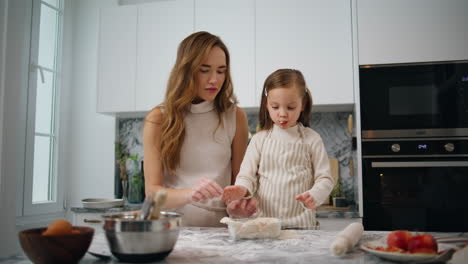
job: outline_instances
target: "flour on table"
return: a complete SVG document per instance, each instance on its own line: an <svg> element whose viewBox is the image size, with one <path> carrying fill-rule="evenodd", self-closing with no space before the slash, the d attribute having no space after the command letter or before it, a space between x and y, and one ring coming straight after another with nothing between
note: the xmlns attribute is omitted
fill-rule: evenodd
<svg viewBox="0 0 468 264"><path fill-rule="evenodd" d="M294 239L301 238L301 236L294 230L281 230L280 237L279 235L278 239Z"/></svg>

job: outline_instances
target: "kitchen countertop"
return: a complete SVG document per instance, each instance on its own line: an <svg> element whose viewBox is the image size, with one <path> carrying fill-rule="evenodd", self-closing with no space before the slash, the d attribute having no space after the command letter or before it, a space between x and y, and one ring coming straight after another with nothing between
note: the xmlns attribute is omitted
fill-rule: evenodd
<svg viewBox="0 0 468 264"><path fill-rule="evenodd" d="M142 204L126 204L123 206L121 206L109 208L95 208L75 207L71 207L70 210L71 212L80 213L113 213L131 211L140 210Z"/></svg>
<svg viewBox="0 0 468 264"><path fill-rule="evenodd" d="M227 228L195 228L182 228L174 250L165 260L159 263L271 263L364 263L372 264L385 263L391 264L396 262L386 261L362 251L357 245L353 251L342 257L333 256L329 251L329 247L339 231L313 230L285 230L296 234L296 238L279 240L266 239L262 240L234 240L230 238ZM364 231L359 244L385 237L390 232L384 231ZM120 263L113 258L107 260L99 259L87 253L80 263ZM21 255L6 259L0 259L0 263L30 263L26 256ZM430 233L436 236L468 236L468 234L460 233ZM95 236L95 240L105 239L101 233L102 237Z"/></svg>
<svg viewBox="0 0 468 264"><path fill-rule="evenodd" d="M111 208L99 209L79 207L71 207L70 210L71 212L80 213L112 213L129 211L140 210L142 204L127 204L122 207L115 207ZM350 210L345 211L341 210L320 210L316 212L316 218L347 218L349 219L354 218L359 218L359 213L355 207Z"/></svg>

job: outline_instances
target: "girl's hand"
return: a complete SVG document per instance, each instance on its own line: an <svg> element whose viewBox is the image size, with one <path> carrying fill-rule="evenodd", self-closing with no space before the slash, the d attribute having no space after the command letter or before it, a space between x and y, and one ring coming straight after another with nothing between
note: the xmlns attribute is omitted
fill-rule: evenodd
<svg viewBox="0 0 468 264"><path fill-rule="evenodd" d="M210 199L221 196L223 192L223 190L220 185L215 182L214 181L207 178L203 177L195 183L193 187L192 187L188 198L189 202L198 202L204 200Z"/></svg>
<svg viewBox="0 0 468 264"><path fill-rule="evenodd" d="M310 208L308 209L314 210L317 208L316 203L316 202L313 197L312 197L308 191L305 192L299 195L297 195L295 199L303 203L305 207Z"/></svg>
<svg viewBox="0 0 468 264"><path fill-rule="evenodd" d="M222 198L222 200L226 202L226 204L228 204L232 201L238 200L242 199L246 195L248 191L246 187L235 185L233 186L228 186L224 188L224 192Z"/></svg>
<svg viewBox="0 0 468 264"><path fill-rule="evenodd" d="M227 205L227 211L230 217L235 218L246 218L252 216L257 210L258 201L254 198L252 198L247 200L245 199L239 200L235 200L231 202Z"/></svg>

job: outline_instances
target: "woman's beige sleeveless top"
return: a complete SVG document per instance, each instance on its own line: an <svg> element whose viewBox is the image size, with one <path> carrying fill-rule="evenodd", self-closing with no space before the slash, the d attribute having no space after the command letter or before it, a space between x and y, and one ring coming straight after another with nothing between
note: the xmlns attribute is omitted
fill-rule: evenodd
<svg viewBox="0 0 468 264"><path fill-rule="evenodd" d="M165 187L178 189L190 187L203 176L216 182L223 188L231 183L232 170L231 167L231 146L236 130L236 107L234 106L221 115L222 119L220 124L216 110L213 103L205 101L199 104L192 104L190 109L185 116L185 136L181 151L180 164L176 170L174 175L165 174ZM183 226L224 226L218 222L222 217L226 216L226 207L223 201L219 198L215 198L207 201L188 204L175 210L183 213Z"/></svg>

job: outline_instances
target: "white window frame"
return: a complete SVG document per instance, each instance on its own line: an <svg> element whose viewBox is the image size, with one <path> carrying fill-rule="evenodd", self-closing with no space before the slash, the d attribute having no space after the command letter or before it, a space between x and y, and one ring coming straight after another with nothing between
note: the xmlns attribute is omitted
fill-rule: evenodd
<svg viewBox="0 0 468 264"><path fill-rule="evenodd" d="M59 131L60 118L59 114L60 104L61 76L62 63L63 21L64 0L62 0L60 8L56 8L41 0L33 0L32 7L31 40L30 38L30 58L27 113L26 136L24 183L17 188L22 195L22 201L17 201L17 216L31 216L61 212L65 210L64 194L63 187L64 177L58 174L58 169ZM54 188L55 199L50 201L39 203L33 203L33 182L34 158L35 132L36 102L37 75L42 72L53 72L55 76L54 83L55 94L53 99L54 101L53 117L55 124L53 131L51 133L54 137L55 142L52 148L52 152L50 169L55 181L49 188ZM41 7L42 3L59 12L57 35L57 51L55 59L55 69L48 69L38 65L39 51L39 36Z"/></svg>

